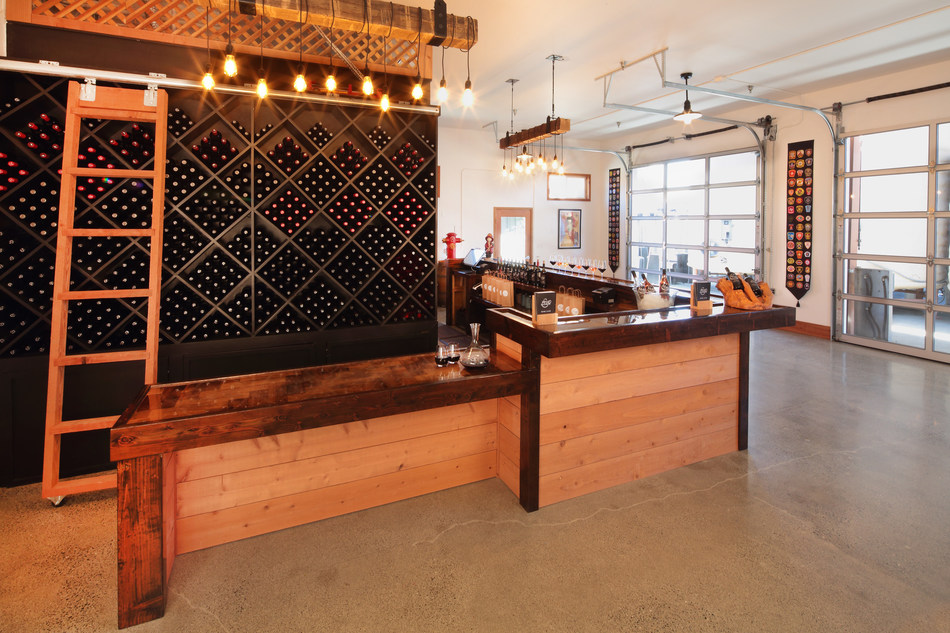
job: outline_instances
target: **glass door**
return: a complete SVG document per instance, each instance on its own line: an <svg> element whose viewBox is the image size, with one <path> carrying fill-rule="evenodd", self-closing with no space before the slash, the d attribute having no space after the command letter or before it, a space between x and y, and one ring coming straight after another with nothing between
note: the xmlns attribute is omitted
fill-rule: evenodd
<svg viewBox="0 0 950 633"><path fill-rule="evenodd" d="M522 261L532 258L532 237L531 208L499 208L495 207L494 214L495 259Z"/></svg>
<svg viewBox="0 0 950 633"><path fill-rule="evenodd" d="M950 253L950 122L854 136L845 139L839 183L840 195L836 220L836 337L842 340L950 363L950 305L947 275Z"/></svg>

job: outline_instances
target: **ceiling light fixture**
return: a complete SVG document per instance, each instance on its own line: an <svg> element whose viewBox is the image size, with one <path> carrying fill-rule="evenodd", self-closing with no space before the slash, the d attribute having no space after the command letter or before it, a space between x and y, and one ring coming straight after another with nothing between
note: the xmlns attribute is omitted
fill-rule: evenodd
<svg viewBox="0 0 950 633"><path fill-rule="evenodd" d="M680 75L684 80L686 84L685 100L684 103L683 111L673 117L673 119L688 124L702 116L701 112L696 112L692 110L688 92L688 81L692 76L692 72L685 72Z"/></svg>
<svg viewBox="0 0 950 633"><path fill-rule="evenodd" d="M228 22L227 20L228 38L227 45L225 51L224 74L228 77L236 77L238 70L231 39L231 15L232 11L231 0L229 0L228 7Z"/></svg>
<svg viewBox="0 0 950 633"><path fill-rule="evenodd" d="M554 83L556 62L564 59L562 55L552 54L546 58L552 61L552 100L551 115L547 117L545 123L517 132L513 132L513 116L512 120L512 131L508 132L499 142L500 149L505 150L511 148L522 147L522 152L515 158L520 163L524 163L529 172L536 166L553 170L560 169L563 164L563 140L562 144L562 156L555 167L553 160L549 167L546 163L544 157L544 150L541 142L548 138L558 136L570 131L570 120L560 117L555 118L555 90ZM537 159L528 150L527 146L535 142L539 142L539 151ZM555 159L557 159L557 144L555 139L554 147Z"/></svg>
<svg viewBox="0 0 950 633"><path fill-rule="evenodd" d="M464 87L462 99L463 106L470 107L474 104L474 96L472 90L472 83L470 77L470 50L472 43L471 27L473 26L473 18L470 16L466 16L466 38L467 44L466 55L467 77Z"/></svg>
<svg viewBox="0 0 950 633"><path fill-rule="evenodd" d="M264 99L268 93L268 89L265 77L263 58L263 22L264 12L263 13L263 4L261 4L259 33L260 55L259 59L260 63L259 72L259 78L257 86L257 93L260 99Z"/></svg>
<svg viewBox="0 0 950 633"><path fill-rule="evenodd" d="M205 27L206 33L206 51L207 55L206 60L206 71L202 79L202 84L206 90L210 90L214 88L215 82L212 72L211 56L210 51L210 0L206 9L206 23Z"/></svg>
<svg viewBox="0 0 950 633"><path fill-rule="evenodd" d="M411 94L412 98L417 101L423 97L424 93L421 81L421 39L422 17L422 8L419 6L418 15L418 27L416 44L417 50L417 68L416 81L412 89Z"/></svg>
<svg viewBox="0 0 950 633"><path fill-rule="evenodd" d="M363 0L364 10L363 14L364 22L364 26L366 30L366 34L364 44L364 66L362 86L362 91L364 95L369 96L374 93L374 89L372 80L370 76L368 65L369 38L368 17L368 0Z"/></svg>
<svg viewBox="0 0 950 633"><path fill-rule="evenodd" d="M298 73L293 84L294 89L298 92L303 92L308 88L308 83L304 75L302 57L302 19L301 10L302 0L298 0ZM307 17L309 21L309 2L307 2Z"/></svg>
<svg viewBox="0 0 950 633"><path fill-rule="evenodd" d="M333 93L337 87L337 82L335 77L334 62L334 57L333 28L335 24L335 2L331 2L332 17L328 35L329 36L330 60L330 71L325 81L325 86L328 92Z"/></svg>

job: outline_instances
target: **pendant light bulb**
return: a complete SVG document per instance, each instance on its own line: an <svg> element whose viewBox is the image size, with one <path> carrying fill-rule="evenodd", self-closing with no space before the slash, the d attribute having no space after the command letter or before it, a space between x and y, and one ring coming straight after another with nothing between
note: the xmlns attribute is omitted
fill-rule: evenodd
<svg viewBox="0 0 950 633"><path fill-rule="evenodd" d="M414 100L419 100L423 98L424 93L420 78L417 75L417 80L411 91L411 95Z"/></svg>
<svg viewBox="0 0 950 633"><path fill-rule="evenodd" d="M237 75L238 69L235 57L231 45L229 44L226 54L224 66L224 74L228 77L234 77Z"/></svg>
<svg viewBox="0 0 950 633"><path fill-rule="evenodd" d="M565 173L565 168L563 162L559 167L557 171L558 175L564 175Z"/></svg>
<svg viewBox="0 0 950 633"><path fill-rule="evenodd" d="M702 117L701 113L692 110L688 92L688 82L692 75L692 72L681 73L681 78L683 78L686 85L684 106L683 111L673 117L673 119L688 125L695 120Z"/></svg>
<svg viewBox="0 0 950 633"><path fill-rule="evenodd" d="M466 79L465 86L462 98L463 105L466 107L471 107L474 102L474 96L472 90L472 83L470 79Z"/></svg>
<svg viewBox="0 0 950 633"><path fill-rule="evenodd" d="M206 72L202 79L202 83L203 87L207 90L212 90L215 85L215 81L211 71L211 67L209 64L206 68Z"/></svg>
<svg viewBox="0 0 950 633"><path fill-rule="evenodd" d="M388 112L390 105L390 99L388 93L384 93L381 99L380 105L383 112Z"/></svg>
<svg viewBox="0 0 950 633"><path fill-rule="evenodd" d="M308 83L306 79L301 70L297 75L294 81L293 86L296 92L303 92L308 88Z"/></svg>
<svg viewBox="0 0 950 633"><path fill-rule="evenodd" d="M337 82L335 77L333 74L329 74L326 79L325 86L328 92L334 92L337 87Z"/></svg>
<svg viewBox="0 0 950 633"><path fill-rule="evenodd" d="M559 166L559 161L557 155L555 154L551 162L551 170L556 172Z"/></svg>
<svg viewBox="0 0 950 633"><path fill-rule="evenodd" d="M258 81L256 90L257 94L261 99L266 98L268 93L268 89L267 84L265 78L261 77Z"/></svg>
<svg viewBox="0 0 950 633"><path fill-rule="evenodd" d="M364 95L369 96L373 94L374 90L372 80L367 70L364 74L362 85L362 91Z"/></svg>
<svg viewBox="0 0 950 633"><path fill-rule="evenodd" d="M443 77L440 82L439 87L437 91L437 99L440 104L444 104L448 99L448 91L445 78Z"/></svg>

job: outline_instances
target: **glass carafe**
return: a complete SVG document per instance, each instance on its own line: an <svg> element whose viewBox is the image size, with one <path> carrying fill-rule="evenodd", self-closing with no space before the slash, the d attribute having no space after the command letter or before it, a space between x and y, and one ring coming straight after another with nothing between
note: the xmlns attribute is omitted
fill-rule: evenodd
<svg viewBox="0 0 950 633"><path fill-rule="evenodd" d="M480 323L470 323L472 337L470 345L462 352L459 360L460 364L467 368L485 368L489 363L490 356L488 352L480 346L479 339Z"/></svg>

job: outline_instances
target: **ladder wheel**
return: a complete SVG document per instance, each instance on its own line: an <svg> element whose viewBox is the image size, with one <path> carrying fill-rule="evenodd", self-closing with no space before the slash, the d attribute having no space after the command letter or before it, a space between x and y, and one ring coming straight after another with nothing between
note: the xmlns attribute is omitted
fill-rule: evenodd
<svg viewBox="0 0 950 633"><path fill-rule="evenodd" d="M59 507L62 503L65 498L64 494L59 496L49 497L48 499L54 507Z"/></svg>

